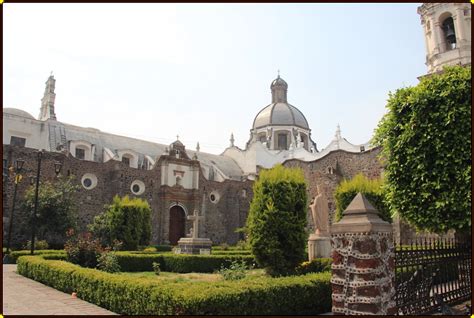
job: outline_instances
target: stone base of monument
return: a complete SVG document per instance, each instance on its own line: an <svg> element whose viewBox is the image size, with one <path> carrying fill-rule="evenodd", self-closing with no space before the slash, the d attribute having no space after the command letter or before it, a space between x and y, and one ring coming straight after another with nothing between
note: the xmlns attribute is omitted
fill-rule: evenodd
<svg viewBox="0 0 474 318"><path fill-rule="evenodd" d="M332 257L332 250L330 242L330 237L323 237L315 234L311 234L308 240L308 251L309 261L313 260L315 258L328 258Z"/></svg>
<svg viewBox="0 0 474 318"><path fill-rule="evenodd" d="M179 254L210 254L211 250L212 242L210 239L204 238L190 238L181 238L178 242L178 247L175 251Z"/></svg>

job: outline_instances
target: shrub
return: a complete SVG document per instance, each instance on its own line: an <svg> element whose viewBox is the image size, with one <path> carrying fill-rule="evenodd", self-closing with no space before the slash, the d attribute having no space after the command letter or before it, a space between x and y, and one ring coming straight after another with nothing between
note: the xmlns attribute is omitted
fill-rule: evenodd
<svg viewBox="0 0 474 318"><path fill-rule="evenodd" d="M297 274L302 275L310 273L315 273L327 271L331 271L332 258L316 258L315 259L301 263L296 269Z"/></svg>
<svg viewBox="0 0 474 318"><path fill-rule="evenodd" d="M338 186L335 191L336 211L335 220L339 221L342 217L343 212L358 193L361 192L379 212L380 217L384 220L391 223L392 221L389 207L386 201L385 194L383 187L383 183L382 179L369 179L362 174L360 172L350 180L343 180Z"/></svg>
<svg viewBox="0 0 474 318"><path fill-rule="evenodd" d="M97 261L101 254L104 250L101 245L99 239L92 239L91 233L83 233L79 235L75 235L73 231L69 231L69 239L65 245L65 249L67 256L67 260L72 263L85 267L93 268L97 266Z"/></svg>
<svg viewBox="0 0 474 318"><path fill-rule="evenodd" d="M246 271L248 268L245 262L243 261L232 261L232 262L229 267L225 268L223 264L218 272L222 276L224 280L237 280L242 279L246 277Z"/></svg>
<svg viewBox="0 0 474 318"><path fill-rule="evenodd" d="M49 247L49 245L47 241L45 240L35 240L35 250L47 250ZM31 248L31 242L29 239L23 248L26 250L30 250Z"/></svg>
<svg viewBox="0 0 474 318"><path fill-rule="evenodd" d="M250 205L250 209L246 227L247 229L252 252L259 266L264 267L269 274L273 276L290 274L294 272L295 267L305 259L305 248L307 241L306 225L307 203L306 185L302 171L299 169L285 168L281 165L277 165L273 169L261 171L258 180L254 183L253 190L254 196Z"/></svg>
<svg viewBox="0 0 474 318"><path fill-rule="evenodd" d="M61 261L47 261L37 256L24 256L18 260L18 272L25 276L67 293L76 292L81 299L90 302L119 314L128 315L314 315L330 311L331 305L331 286L329 273L321 273L278 278L263 277L242 279L237 281L197 282L190 285L188 282L161 281L157 283L147 278L140 278L119 274L113 274L80 267L76 265Z"/></svg>
<svg viewBox="0 0 474 318"><path fill-rule="evenodd" d="M154 273L157 275L160 275L161 272L160 265L159 263L153 262L152 264Z"/></svg>
<svg viewBox="0 0 474 318"><path fill-rule="evenodd" d="M97 267L98 269L106 272L113 273L120 272L120 266L115 252L105 251L100 254L97 260Z"/></svg>
<svg viewBox="0 0 474 318"><path fill-rule="evenodd" d="M386 164L385 169L389 203L394 212L398 212L402 218L419 229L435 232L444 232L452 228L459 232L471 232L471 137L472 87L471 67L454 66L445 68L443 72L422 78L417 86L399 89L394 94L390 94L387 106L388 112L382 119L375 133L373 144L382 146L382 157Z"/></svg>
<svg viewBox="0 0 474 318"><path fill-rule="evenodd" d="M65 260L66 255L65 251L61 250L35 250L33 255L39 255L43 256L50 255L62 255ZM30 250L22 250L20 251L11 251L10 253L10 257L13 264L16 263L18 258L22 256L25 256L30 255Z"/></svg>
<svg viewBox="0 0 474 318"><path fill-rule="evenodd" d="M139 245L148 245L151 235L151 210L149 204L145 201L138 198L131 199L127 196L122 198L115 196L111 205L108 206L105 212L95 217L94 222L89 227L92 233L101 240L103 245L111 245L113 240L118 240L123 242L123 249L128 250L137 250Z"/></svg>

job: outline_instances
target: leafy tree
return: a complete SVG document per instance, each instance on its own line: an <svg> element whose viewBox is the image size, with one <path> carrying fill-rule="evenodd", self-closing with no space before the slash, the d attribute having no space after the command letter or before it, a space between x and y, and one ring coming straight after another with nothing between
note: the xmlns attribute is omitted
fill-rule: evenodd
<svg viewBox="0 0 474 318"><path fill-rule="evenodd" d="M151 210L149 204L145 201L138 198L131 199L127 196L122 198L115 196L111 205L108 206L105 212L95 217L93 224L89 225L89 230L97 237L101 239L102 243L106 245L111 245L114 240L122 241L124 250L136 250L139 245L148 245L151 235Z"/></svg>
<svg viewBox="0 0 474 318"><path fill-rule="evenodd" d="M267 273L273 276L286 275L294 273L295 269L305 258L305 249L307 241L306 225L307 203L306 184L301 170L285 168L280 164L271 169L261 171L258 179L253 186L254 197L250 205L250 209L246 227L252 252L258 265L265 268Z"/></svg>
<svg viewBox="0 0 474 318"><path fill-rule="evenodd" d="M77 213L76 202L73 197L79 187L73 184L73 178L66 179L59 179L54 182L48 181L41 182L38 191L38 199L37 216L35 221L37 237L41 240L48 239L54 241L63 242L68 229L77 227ZM27 215L31 215L34 209L35 199L35 184L27 189L22 206L22 208ZM28 226L31 226L31 218Z"/></svg>
<svg viewBox="0 0 474 318"><path fill-rule="evenodd" d="M382 219L391 223L392 221L389 207L386 201L384 188L382 179L369 179L360 173L350 180L343 180L338 186L335 191L336 211L335 220L339 221L342 217L343 212L354 198L359 192L363 193L371 203L379 212Z"/></svg>
<svg viewBox="0 0 474 318"><path fill-rule="evenodd" d="M450 229L466 232L470 230L471 224L471 67L446 67L442 73L424 77L417 86L399 89L394 94L390 94L387 107L389 111L382 119L375 133L374 143L383 147L382 155L386 163L386 174L388 199L392 209L400 214L400 216L418 228L436 232L443 232Z"/></svg>

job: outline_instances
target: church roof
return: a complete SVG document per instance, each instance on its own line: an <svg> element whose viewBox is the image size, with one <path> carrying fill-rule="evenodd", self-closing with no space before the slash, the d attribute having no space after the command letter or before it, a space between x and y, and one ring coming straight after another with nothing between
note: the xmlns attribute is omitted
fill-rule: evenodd
<svg viewBox="0 0 474 318"><path fill-rule="evenodd" d="M274 125L279 125L298 126L305 129L309 129L308 123L305 117L302 112L295 107L287 103L272 103L261 110L257 115L254 120L253 125L253 129Z"/></svg>

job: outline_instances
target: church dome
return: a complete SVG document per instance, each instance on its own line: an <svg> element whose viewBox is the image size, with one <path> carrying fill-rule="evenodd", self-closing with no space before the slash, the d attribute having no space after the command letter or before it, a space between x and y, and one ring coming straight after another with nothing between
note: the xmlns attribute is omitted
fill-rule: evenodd
<svg viewBox="0 0 474 318"><path fill-rule="evenodd" d="M305 117L302 112L295 107L287 103L283 103L273 103L267 106L260 111L255 118L253 124L253 129L261 128L261 127L277 125L284 126L297 126L305 129L309 129L308 123Z"/></svg>
<svg viewBox="0 0 474 318"><path fill-rule="evenodd" d="M20 109L14 108L3 108L3 113L5 113L18 116L25 117L31 119L35 119L32 115L27 112Z"/></svg>
<svg viewBox="0 0 474 318"><path fill-rule="evenodd" d="M269 88L273 89L275 86L279 86L282 87L286 89L288 88L288 85L285 80L283 80L278 74L278 77L271 83L271 87Z"/></svg>

